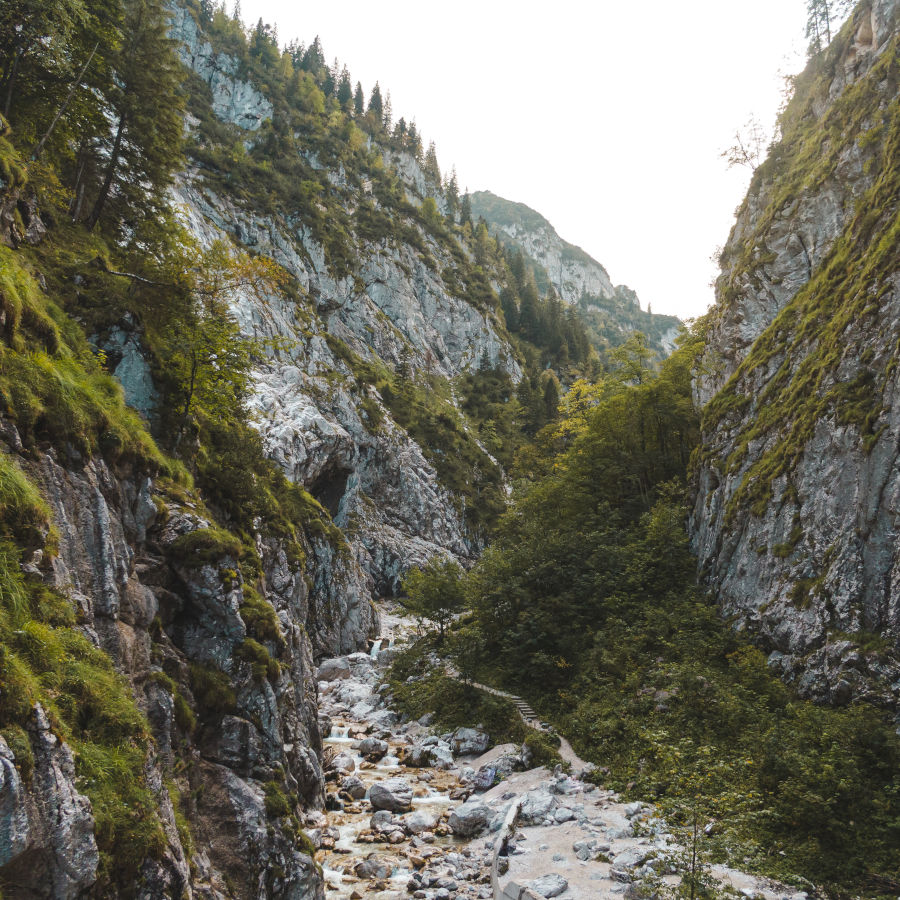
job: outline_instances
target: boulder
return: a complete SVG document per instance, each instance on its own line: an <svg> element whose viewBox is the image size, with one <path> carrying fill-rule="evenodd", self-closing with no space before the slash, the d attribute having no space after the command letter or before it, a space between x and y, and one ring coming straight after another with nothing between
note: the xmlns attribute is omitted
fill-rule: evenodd
<svg viewBox="0 0 900 900"><path fill-rule="evenodd" d="M519 819L526 824L538 824L550 815L556 804L554 797L546 789L538 789L525 794L520 808Z"/></svg>
<svg viewBox="0 0 900 900"><path fill-rule="evenodd" d="M338 771L351 772L355 771L356 765L355 761L352 756L346 753L340 753L331 760L330 768Z"/></svg>
<svg viewBox="0 0 900 900"><path fill-rule="evenodd" d="M430 812L421 809L413 812L404 818L403 825L410 834L420 834L427 831L432 831L438 823L438 817Z"/></svg>
<svg viewBox="0 0 900 900"><path fill-rule="evenodd" d="M432 767L446 770L452 768L454 764L453 756L449 744L434 738L426 738L424 742L414 745L408 752L404 761L407 766L414 767Z"/></svg>
<svg viewBox="0 0 900 900"><path fill-rule="evenodd" d="M389 749L388 743L382 740L372 737L368 737L361 741L358 750L361 755L378 759L383 758L387 753Z"/></svg>
<svg viewBox="0 0 900 900"><path fill-rule="evenodd" d="M371 854L370 856L356 864L353 869L354 874L360 878L369 879L373 879L377 878L382 879L387 878L390 874L391 869L384 860L380 859L377 854Z"/></svg>
<svg viewBox="0 0 900 900"><path fill-rule="evenodd" d="M341 790L345 792L355 800L360 800L365 797L367 790L362 781L356 776L348 776L341 781Z"/></svg>
<svg viewBox="0 0 900 900"><path fill-rule="evenodd" d="M486 828L492 816L492 811L485 803L479 800L472 800L457 807L451 812L448 822L451 831L458 836L465 837L473 837Z"/></svg>
<svg viewBox="0 0 900 900"><path fill-rule="evenodd" d="M350 664L346 657L340 657L326 660L321 663L317 672L317 681L332 681L340 679L349 679L351 676L351 669Z"/></svg>
<svg viewBox="0 0 900 900"><path fill-rule="evenodd" d="M406 812L411 807L412 790L408 782L399 778L393 778L373 784L369 790L369 800L374 810L385 810L393 812Z"/></svg>
<svg viewBox="0 0 900 900"><path fill-rule="evenodd" d="M620 869L633 869L643 864L651 856L651 851L644 847L633 847L627 849L615 856L612 863L615 868Z"/></svg>
<svg viewBox="0 0 900 900"><path fill-rule="evenodd" d="M558 874L554 873L542 876L529 882L527 886L535 893L544 898L553 898L558 896L567 890L568 886L567 880Z"/></svg>
<svg viewBox="0 0 900 900"><path fill-rule="evenodd" d="M470 728L458 728L453 734L450 740L450 746L454 755L479 755L486 752L491 747L491 741L489 735L482 731Z"/></svg>

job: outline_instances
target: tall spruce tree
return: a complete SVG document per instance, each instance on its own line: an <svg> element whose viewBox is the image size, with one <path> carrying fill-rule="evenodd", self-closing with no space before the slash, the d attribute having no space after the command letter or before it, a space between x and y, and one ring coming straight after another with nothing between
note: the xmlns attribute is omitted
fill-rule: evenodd
<svg viewBox="0 0 900 900"><path fill-rule="evenodd" d="M124 0L123 40L115 59L113 86L109 96L111 118L114 123L104 171L87 224L89 228L94 228L104 215L111 198L117 201L117 218L154 215L165 206L165 193L180 158L183 126L182 67L175 53L175 42L168 37L168 8L162 0Z"/></svg>

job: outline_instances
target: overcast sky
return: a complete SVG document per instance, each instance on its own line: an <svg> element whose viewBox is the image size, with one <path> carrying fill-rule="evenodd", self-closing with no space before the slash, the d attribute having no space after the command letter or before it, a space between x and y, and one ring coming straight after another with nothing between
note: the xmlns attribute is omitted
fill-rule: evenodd
<svg viewBox="0 0 900 900"><path fill-rule="evenodd" d="M349 0L311 3L294 0L242 0L243 19L276 24L282 44L296 37L307 44L318 34L329 62L337 56L368 93L376 80L391 93L394 117L415 118L426 141L435 140L442 171L455 164L462 188L485 189L532 207L548 218L563 238L581 247L605 265L614 281L637 289L642 307L686 317L702 314L712 301L713 253L724 243L749 178L749 169L728 169L719 155L752 113L770 130L781 100L783 74L803 67L805 0L642 0L580 0L459 0L445 5L419 0Z"/></svg>

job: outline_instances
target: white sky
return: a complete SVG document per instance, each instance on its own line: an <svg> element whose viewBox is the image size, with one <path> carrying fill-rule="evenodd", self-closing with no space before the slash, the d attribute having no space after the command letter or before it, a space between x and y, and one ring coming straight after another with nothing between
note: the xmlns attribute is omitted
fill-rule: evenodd
<svg viewBox="0 0 900 900"><path fill-rule="evenodd" d="M442 171L455 163L462 188L485 189L535 208L552 223L563 238L580 246L605 265L614 281L637 289L642 307L686 317L702 314L712 301L713 253L726 239L749 178L749 169L728 169L719 155L752 113L769 130L781 101L782 73L799 71L803 60L806 0L665 0L577 2L573 0L459 0L446 4L415 0L353 0L299 3L295 0L241 0L244 21L276 23L282 44L296 37L307 44L318 34L329 62L337 56L368 94L376 80L391 93L394 117L415 118L426 142L435 140Z"/></svg>

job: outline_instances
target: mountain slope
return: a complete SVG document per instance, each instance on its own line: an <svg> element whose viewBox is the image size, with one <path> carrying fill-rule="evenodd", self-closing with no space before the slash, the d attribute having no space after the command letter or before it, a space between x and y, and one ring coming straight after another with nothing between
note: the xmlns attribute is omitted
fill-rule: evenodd
<svg viewBox="0 0 900 900"><path fill-rule="evenodd" d="M703 447L696 469L697 496L692 521L694 545L725 610L758 634L771 653L770 663L810 697L841 703L857 695L896 708L900 699L900 608L897 603L896 497L900 489L897 360L900 314L900 136L898 3L894 0L862 3L835 41L798 79L795 96L782 117L783 137L757 172L724 252L716 304L707 321L707 346L694 386L703 410Z"/></svg>
<svg viewBox="0 0 900 900"><path fill-rule="evenodd" d="M637 295L624 285L614 287L605 268L582 249L561 239L551 224L541 215L524 204L512 202L486 191L479 191L470 195L473 216L483 218L506 246L520 251L531 261L538 287L544 292L554 289L565 302L576 307L594 346L600 351L622 344L633 331L641 331L647 336L650 346L662 357L671 352L681 324L675 316L659 315L641 309Z"/></svg>

